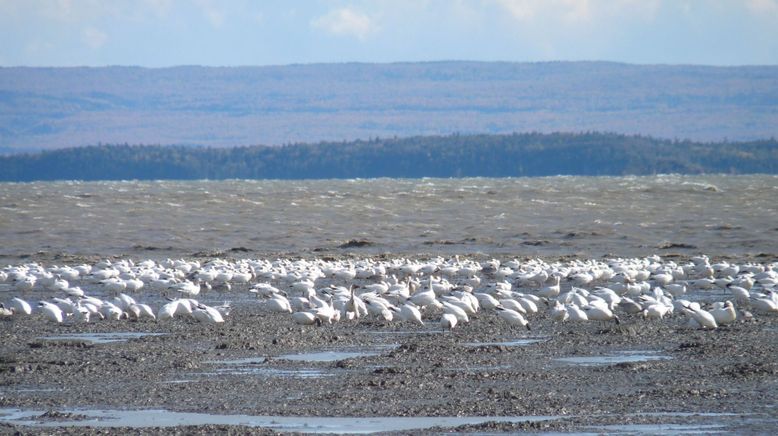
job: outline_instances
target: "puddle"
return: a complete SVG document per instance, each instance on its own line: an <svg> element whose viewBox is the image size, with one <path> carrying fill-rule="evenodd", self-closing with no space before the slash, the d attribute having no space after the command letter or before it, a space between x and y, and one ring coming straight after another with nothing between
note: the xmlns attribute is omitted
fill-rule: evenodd
<svg viewBox="0 0 778 436"><path fill-rule="evenodd" d="M354 352L332 351L323 351L319 352L291 354L280 355L276 357L278 359L294 361L313 362L333 362L352 358L377 356L382 353L376 352Z"/></svg>
<svg viewBox="0 0 778 436"><path fill-rule="evenodd" d="M596 427L596 429L607 433L618 434L622 433L636 435L653 435L657 434L666 435L710 434L728 432L725 425L715 424L631 424L627 425L609 425L601 427Z"/></svg>
<svg viewBox="0 0 778 436"><path fill-rule="evenodd" d="M336 350L302 353L287 354L276 356L276 359L293 361L312 362L334 362L354 358L378 356L387 350L398 348L397 344L376 346L370 351L350 351Z"/></svg>
<svg viewBox="0 0 778 436"><path fill-rule="evenodd" d="M661 355L656 352L650 351L622 351L615 354L595 356L581 356L558 358L554 360L566 363L584 366L588 366L609 365L623 363L642 362L664 360L671 359L670 356Z"/></svg>
<svg viewBox="0 0 778 436"><path fill-rule="evenodd" d="M238 425L266 428L286 432L319 433L370 433L419 430L437 426L446 427L481 424L487 422L533 422L546 421L561 418L558 416L469 417L300 417L278 416L224 415L176 412L161 410L136 410L130 411L65 409L60 412L78 414L87 418L78 420L65 419L57 421L40 421L36 419L44 412L38 411L25 411L17 409L0 409L0 422L15 425L22 425L42 427L131 427L129 428L211 425Z"/></svg>
<svg viewBox="0 0 778 436"><path fill-rule="evenodd" d="M335 372L316 369L305 368L297 369L283 369L264 367L259 366L255 367L249 366L234 366L236 367L218 368L212 373L199 373L202 375L257 375L271 377L298 378L318 378L335 376Z"/></svg>
<svg viewBox="0 0 778 436"><path fill-rule="evenodd" d="M469 347L496 346L514 347L517 346L526 346L547 341L547 338L522 338L518 339L514 339L505 341L495 342L471 342L462 344Z"/></svg>
<svg viewBox="0 0 778 436"><path fill-rule="evenodd" d="M228 360L223 360L205 361L204 363L212 364L231 365L257 365L265 363L266 359L263 357L251 357L247 358Z"/></svg>
<svg viewBox="0 0 778 436"><path fill-rule="evenodd" d="M126 332L116 332L112 333L90 333L68 334L64 334L42 337L38 338L40 339L52 341L65 341L82 342L94 344L100 344L120 342L126 342L130 340L148 336L158 336L165 335L165 333Z"/></svg>
<svg viewBox="0 0 778 436"><path fill-rule="evenodd" d="M366 331L366 333L378 335L412 335L437 334L441 334L444 332L441 330L394 330L396 331L389 330L385 331L379 330L373 331Z"/></svg>

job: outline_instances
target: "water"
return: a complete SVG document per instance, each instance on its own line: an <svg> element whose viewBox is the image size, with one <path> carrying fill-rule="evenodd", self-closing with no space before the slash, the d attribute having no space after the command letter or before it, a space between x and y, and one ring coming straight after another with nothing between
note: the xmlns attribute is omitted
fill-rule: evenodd
<svg viewBox="0 0 778 436"><path fill-rule="evenodd" d="M516 347L527 346L547 341L547 338L521 338L519 339L512 339L503 341L487 342L469 342L463 344L470 347L495 346Z"/></svg>
<svg viewBox="0 0 778 436"><path fill-rule="evenodd" d="M778 176L725 176L600 177L562 177L502 179L462 179L279 181L39 182L26 184L0 183L0 256L13 260L43 252L53 255L61 253L92 255L126 255L161 258L218 250L245 257L255 253L297 254L354 251L361 253L476 253L531 255L556 255L569 254L637 256L671 252L704 252L712 254L774 253L778 242L777 204ZM365 241L364 247L339 247L349 240Z"/></svg>
<svg viewBox="0 0 778 436"><path fill-rule="evenodd" d="M654 351L620 351L609 355L589 356L579 356L559 358L555 359L556 361L583 366L589 366L610 365L622 363L629 363L653 361L671 359L670 356L661 355Z"/></svg>
<svg viewBox="0 0 778 436"><path fill-rule="evenodd" d="M175 412L164 410L136 410L132 411L110 410L66 410L65 412L81 415L81 419L66 419L51 421L41 421L37 419L42 412L26 411L15 409L0 409L0 422L12 424L45 427L85 427L128 427L132 428L155 427L167 427L183 425L240 425L254 427L261 427L286 432L321 433L370 433L418 430L437 426L450 427L488 422L535 422L552 420L560 417L554 416L469 417L299 417L277 416L220 415L197 413Z"/></svg>
<svg viewBox="0 0 778 436"><path fill-rule="evenodd" d="M157 336L164 335L164 333L129 332L128 332L112 332L108 333L89 333L63 334L41 337L40 339L55 341L82 342L92 344L100 344L120 342L126 342L131 339L135 339L147 336Z"/></svg>
<svg viewBox="0 0 778 436"><path fill-rule="evenodd" d="M309 362L334 362L354 358L376 356L381 354L377 352L357 352L335 351L324 351L320 352L301 353L280 355L276 359Z"/></svg>

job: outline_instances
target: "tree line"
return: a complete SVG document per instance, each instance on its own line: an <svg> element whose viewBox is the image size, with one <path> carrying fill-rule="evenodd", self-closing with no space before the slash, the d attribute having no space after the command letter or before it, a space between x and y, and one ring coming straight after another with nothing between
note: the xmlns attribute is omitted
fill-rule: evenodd
<svg viewBox="0 0 778 436"><path fill-rule="evenodd" d="M226 148L152 145L98 145L0 157L0 181L72 180L239 179L282 179L466 177L526 177L562 175L613 176L669 173L692 174L715 173L739 174L756 173L778 174L778 142L774 139L746 142L722 142L708 143L659 139L651 137L592 132L580 133L424 136L276 146L251 146Z"/></svg>

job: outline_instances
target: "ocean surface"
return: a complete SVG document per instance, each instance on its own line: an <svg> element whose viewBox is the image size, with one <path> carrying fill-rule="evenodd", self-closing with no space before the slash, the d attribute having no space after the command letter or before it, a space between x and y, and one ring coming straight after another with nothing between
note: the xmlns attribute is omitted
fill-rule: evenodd
<svg viewBox="0 0 778 436"><path fill-rule="evenodd" d="M471 254L531 256L642 256L668 253L775 257L778 252L778 176L685 176L669 175L645 177L559 177L503 179L396 179L292 181L263 181L49 182L0 184L0 262L8 263L27 258L60 258L64 255L105 256L118 255L142 258L186 257L196 255L226 255L241 257L401 254L406 255Z"/></svg>

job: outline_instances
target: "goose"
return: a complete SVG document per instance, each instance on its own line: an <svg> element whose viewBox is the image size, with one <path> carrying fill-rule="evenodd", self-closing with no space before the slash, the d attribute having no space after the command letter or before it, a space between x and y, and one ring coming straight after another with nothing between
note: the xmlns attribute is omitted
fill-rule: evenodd
<svg viewBox="0 0 778 436"><path fill-rule="evenodd" d="M768 296L758 296L762 294L760 294L750 296L750 303L753 310L758 312L765 313L778 313L778 304L773 299Z"/></svg>
<svg viewBox="0 0 778 436"><path fill-rule="evenodd" d="M616 324L620 324L620 320L610 309L607 304L603 301L602 305L595 302L589 305L582 308L586 315L589 320L602 321L609 321L613 320Z"/></svg>
<svg viewBox="0 0 778 436"><path fill-rule="evenodd" d="M677 283L670 283L672 284L665 285L664 289L669 292L672 296L677 298L685 294L687 289L686 290L686 285Z"/></svg>
<svg viewBox="0 0 778 436"><path fill-rule="evenodd" d="M457 317L453 314L447 312L442 314L440 321L440 325L444 330L448 330L450 331L457 325L458 321Z"/></svg>
<svg viewBox="0 0 778 436"><path fill-rule="evenodd" d="M739 286L735 285L731 283L727 287L732 294L735 298L736 303L740 305L745 305L749 304L750 298L750 293L746 288Z"/></svg>
<svg viewBox="0 0 778 436"><path fill-rule="evenodd" d="M673 275L668 273L661 273L653 276L653 279L656 285L665 287L672 283L674 279Z"/></svg>
<svg viewBox="0 0 778 436"><path fill-rule="evenodd" d="M53 297L52 300L54 304L58 306L65 316L73 314L76 310L77 304L75 304L68 298L63 299L55 297Z"/></svg>
<svg viewBox="0 0 778 436"><path fill-rule="evenodd" d="M737 314L733 304L731 301L725 301L721 307L716 307L709 311L715 320L718 325L727 325L732 323L737 319Z"/></svg>
<svg viewBox="0 0 778 436"><path fill-rule="evenodd" d="M424 325L421 314L418 308L408 301L399 308L391 307L394 312L401 320L413 322L422 326Z"/></svg>
<svg viewBox="0 0 778 436"><path fill-rule="evenodd" d="M276 313L293 313L291 305L287 298L280 294L275 294L266 300L264 305L265 309L271 312Z"/></svg>
<svg viewBox="0 0 778 436"><path fill-rule="evenodd" d="M9 317L10 317L14 315L14 309L12 308L6 308L4 304L0 302L0 318Z"/></svg>
<svg viewBox="0 0 778 436"><path fill-rule="evenodd" d="M245 272L234 272L232 276L232 280L234 283L241 284L248 284L254 278L253 274L249 271Z"/></svg>
<svg viewBox="0 0 778 436"><path fill-rule="evenodd" d="M640 313L644 310L642 306L633 300L627 297L622 297L618 304L618 308L628 314L633 314Z"/></svg>
<svg viewBox="0 0 778 436"><path fill-rule="evenodd" d="M13 309L15 314L19 314L30 315L32 312L32 308L29 303L22 299L18 297L14 297L9 304L11 309Z"/></svg>
<svg viewBox="0 0 778 436"><path fill-rule="evenodd" d="M440 297L443 303L448 303L452 305L456 306L463 310L468 316L473 315L477 312L469 300L460 299L450 295L445 295Z"/></svg>
<svg viewBox="0 0 778 436"><path fill-rule="evenodd" d="M128 312L135 318L133 319L139 320L144 317L150 318L156 321L156 317L150 306L144 304L132 303L128 308Z"/></svg>
<svg viewBox="0 0 778 436"><path fill-rule="evenodd" d="M563 322L568 319L569 315L564 305L559 301L555 301L555 306L551 309L550 314L551 318L556 321Z"/></svg>
<svg viewBox="0 0 778 436"><path fill-rule="evenodd" d="M104 287L107 292L114 293L118 293L122 292L126 289L127 285L125 281L119 278L113 277L107 279L100 282Z"/></svg>
<svg viewBox="0 0 778 436"><path fill-rule="evenodd" d="M200 282L193 282L186 280L186 281L172 285L171 288L172 290L191 296L198 296L201 290Z"/></svg>
<svg viewBox="0 0 778 436"><path fill-rule="evenodd" d="M522 294L516 300L522 307L526 313L538 313L538 308L534 301Z"/></svg>
<svg viewBox="0 0 778 436"><path fill-rule="evenodd" d="M702 309L696 309L690 306L684 306L684 312L690 315L699 326L704 329L716 329L718 325L713 315L709 312Z"/></svg>
<svg viewBox="0 0 778 436"><path fill-rule="evenodd" d="M458 322L469 323L469 318L466 312L461 308L448 302L443 302L443 309L444 313L449 313L456 317Z"/></svg>
<svg viewBox="0 0 778 436"><path fill-rule="evenodd" d="M93 312L89 308L79 305L74 313L74 318L79 321L86 322L84 323L89 323Z"/></svg>
<svg viewBox="0 0 778 436"><path fill-rule="evenodd" d="M512 326L524 326L527 330L531 330L530 324L520 313L513 310L498 306L496 309L498 316Z"/></svg>
<svg viewBox="0 0 778 436"><path fill-rule="evenodd" d="M349 299L346 305L346 311L353 313L354 318L360 318L368 315L368 311L365 303L363 299L356 297L352 285L349 289Z"/></svg>
<svg viewBox="0 0 778 436"><path fill-rule="evenodd" d="M526 314L527 313L523 306L518 302L510 298L506 298L498 300L499 305L507 309L513 310L522 314Z"/></svg>
<svg viewBox="0 0 778 436"><path fill-rule="evenodd" d="M47 319L59 323L63 323L63 314L61 310L57 305L43 301L40 301L38 305L43 316Z"/></svg>
<svg viewBox="0 0 778 436"><path fill-rule="evenodd" d="M539 290L537 293L538 296L549 299L557 297L560 293L561 288L560 283L561 277L558 275L555 276L556 284L554 285L547 286Z"/></svg>
<svg viewBox="0 0 778 436"><path fill-rule="evenodd" d="M419 291L410 296L410 300L417 306L422 308L430 305L434 305L435 302L437 302L437 296L431 287L424 291Z"/></svg>
<svg viewBox="0 0 778 436"><path fill-rule="evenodd" d="M161 307L157 314L157 320L162 321L172 319L175 317L179 303L178 299L165 304Z"/></svg>
<svg viewBox="0 0 778 436"><path fill-rule="evenodd" d="M71 287L66 290L65 291L66 294L72 297L78 298L82 297L86 294L85 293L80 287L76 286L75 287Z"/></svg>
<svg viewBox="0 0 778 436"><path fill-rule="evenodd" d="M125 290L129 292L136 292L138 291L144 287L144 282L141 280L136 278L132 278L125 281L126 286Z"/></svg>
<svg viewBox="0 0 778 436"><path fill-rule="evenodd" d="M300 311L302 312L296 312L292 313L292 317L295 322L300 325L312 325L317 324L315 325L321 326L323 321L313 313Z"/></svg>
<svg viewBox="0 0 778 436"><path fill-rule="evenodd" d="M115 320L119 320L126 316L124 312L121 308L110 302L104 301L99 310L102 315L107 319Z"/></svg>
<svg viewBox="0 0 778 436"><path fill-rule="evenodd" d="M492 296L488 294L475 292L472 295L477 298L480 305L482 307L485 309L494 309L499 306L500 302Z"/></svg>
<svg viewBox="0 0 778 436"><path fill-rule="evenodd" d="M565 308L568 314L570 321L588 321L588 318L585 312L578 307L577 305L573 304L569 304L565 306Z"/></svg>
<svg viewBox="0 0 778 436"><path fill-rule="evenodd" d="M668 307L663 304L659 303L652 303L643 309L642 313L644 318L649 319L662 319L668 311Z"/></svg>
<svg viewBox="0 0 778 436"><path fill-rule="evenodd" d="M224 320L220 312L214 308L203 304L198 304L192 311L192 315L197 321L207 323L223 323Z"/></svg>
<svg viewBox="0 0 778 436"><path fill-rule="evenodd" d="M31 291L35 286L37 279L33 276L27 276L15 281L14 286L15 290L22 292Z"/></svg>

